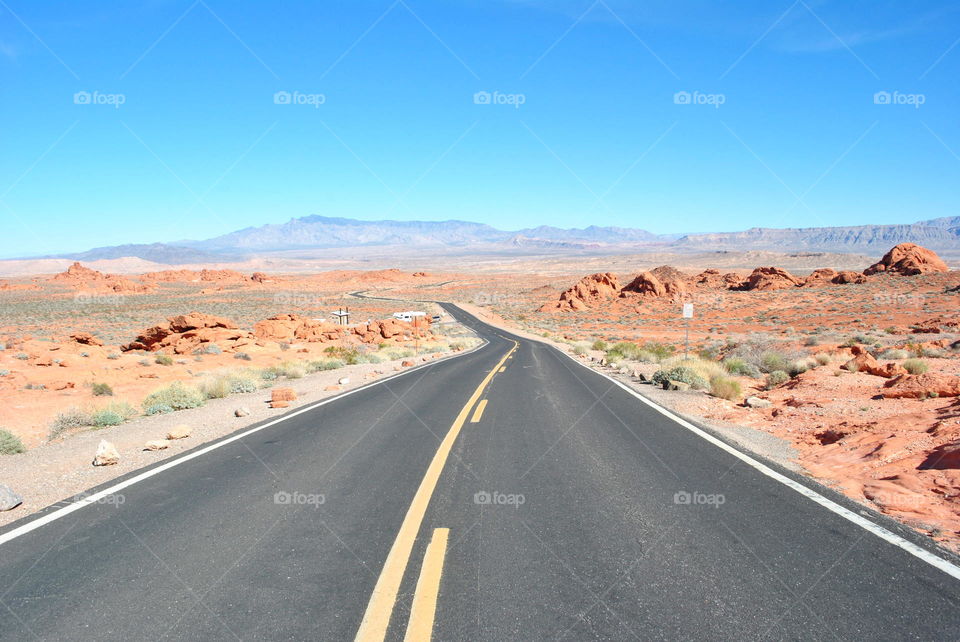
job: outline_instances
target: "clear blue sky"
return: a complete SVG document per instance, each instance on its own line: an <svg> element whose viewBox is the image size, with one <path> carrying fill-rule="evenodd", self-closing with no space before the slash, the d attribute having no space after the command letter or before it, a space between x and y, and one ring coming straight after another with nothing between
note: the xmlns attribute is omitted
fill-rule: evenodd
<svg viewBox="0 0 960 642"><path fill-rule="evenodd" d="M656 232L728 231L746 228L907 222L958 213L960 190L960 6L951 1L771 0L718 3L714 0L463 0L227 2L222 0L105 0L101 2L1 0L0 10L0 218L0 257L34 255L125 243L209 237L244 227L313 214L371 219L472 219L508 229L544 224L568 227L595 224L641 227ZM475 104L474 93L522 94L523 105ZM274 103L278 91L311 95L323 95L323 105ZM123 104L74 104L76 92L90 92L91 102L123 99ZM874 104L877 91L887 91L908 104ZM674 95L686 91L700 101L724 104L676 104Z"/></svg>

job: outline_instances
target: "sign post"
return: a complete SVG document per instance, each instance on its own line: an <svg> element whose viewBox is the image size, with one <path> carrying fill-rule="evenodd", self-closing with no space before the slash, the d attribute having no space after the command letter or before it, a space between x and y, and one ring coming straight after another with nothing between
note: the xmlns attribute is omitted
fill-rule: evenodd
<svg viewBox="0 0 960 642"><path fill-rule="evenodd" d="M693 303L684 303L682 309L682 318L684 319L685 329L685 336L684 359L686 361L688 357L689 341L689 320L693 317L694 307Z"/></svg>

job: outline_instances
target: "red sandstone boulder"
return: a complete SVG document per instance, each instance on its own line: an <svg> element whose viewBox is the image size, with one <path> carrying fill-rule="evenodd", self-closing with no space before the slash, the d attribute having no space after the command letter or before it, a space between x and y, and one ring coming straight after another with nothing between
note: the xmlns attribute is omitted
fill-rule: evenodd
<svg viewBox="0 0 960 642"><path fill-rule="evenodd" d="M70 338L78 344L96 346L103 346L103 342L89 333L83 332L76 332L70 335Z"/></svg>
<svg viewBox="0 0 960 642"><path fill-rule="evenodd" d="M777 267L757 267L750 275L744 284L741 288L745 290L752 290L765 291L789 288L800 286L804 283L785 270Z"/></svg>
<svg viewBox="0 0 960 642"><path fill-rule="evenodd" d="M944 397L960 396L960 377L940 374L925 373L917 375L902 375L885 382L882 395L887 398L925 398L933 396Z"/></svg>
<svg viewBox="0 0 960 642"><path fill-rule="evenodd" d="M561 294L558 302L545 304L539 311L574 310L581 310L598 305L617 297L620 292L620 285L616 276L611 273L597 273L585 277L572 287Z"/></svg>
<svg viewBox="0 0 960 642"><path fill-rule="evenodd" d="M622 288L621 296L625 296L628 293L634 293L642 295L640 296L661 297L666 296L667 290L663 283L655 276L650 272L645 271L639 274L628 284Z"/></svg>
<svg viewBox="0 0 960 642"><path fill-rule="evenodd" d="M865 276L883 272L909 276L921 274L941 272L949 272L949 267L939 257L935 252L912 243L902 243L889 250L879 262L872 265L864 271Z"/></svg>

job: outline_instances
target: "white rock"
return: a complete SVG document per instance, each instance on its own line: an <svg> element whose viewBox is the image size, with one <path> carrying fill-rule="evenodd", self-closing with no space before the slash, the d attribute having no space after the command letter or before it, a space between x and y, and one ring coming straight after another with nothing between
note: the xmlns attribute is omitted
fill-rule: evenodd
<svg viewBox="0 0 960 642"><path fill-rule="evenodd" d="M246 407L239 407L234 412L235 417L245 417L250 415L251 411Z"/></svg>
<svg viewBox="0 0 960 642"><path fill-rule="evenodd" d="M102 439L98 446L96 454L92 464L95 466L101 466L114 465L119 462L120 456L116 448L112 443Z"/></svg>
<svg viewBox="0 0 960 642"><path fill-rule="evenodd" d="M192 432L192 428L188 425L182 424L173 427L168 433L166 438L170 440L183 439L191 436Z"/></svg>
<svg viewBox="0 0 960 642"><path fill-rule="evenodd" d="M337 382L341 385L346 385L350 383L350 381L349 377L341 377Z"/></svg>
<svg viewBox="0 0 960 642"><path fill-rule="evenodd" d="M18 506L22 503L23 499L8 486L0 484L0 511L9 511Z"/></svg>
<svg viewBox="0 0 960 642"><path fill-rule="evenodd" d="M143 449L153 451L162 450L168 448L170 443L168 439L158 439L147 441Z"/></svg>

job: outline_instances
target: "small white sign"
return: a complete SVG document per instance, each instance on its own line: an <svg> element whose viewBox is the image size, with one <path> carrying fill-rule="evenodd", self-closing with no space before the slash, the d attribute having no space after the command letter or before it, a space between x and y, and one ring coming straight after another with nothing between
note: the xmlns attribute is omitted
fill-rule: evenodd
<svg viewBox="0 0 960 642"><path fill-rule="evenodd" d="M693 318L693 312L694 308L693 303L684 303L682 311L682 317L686 319Z"/></svg>

